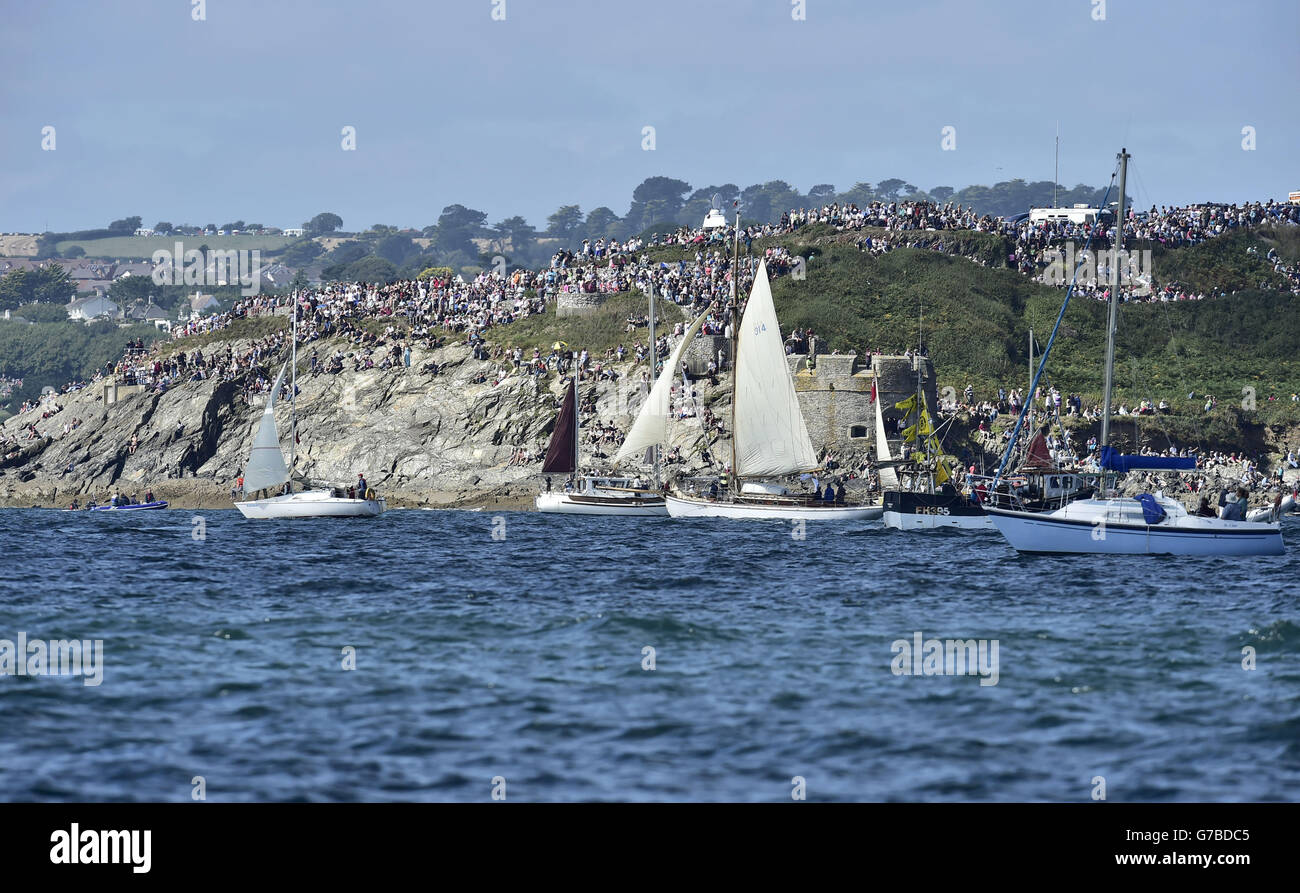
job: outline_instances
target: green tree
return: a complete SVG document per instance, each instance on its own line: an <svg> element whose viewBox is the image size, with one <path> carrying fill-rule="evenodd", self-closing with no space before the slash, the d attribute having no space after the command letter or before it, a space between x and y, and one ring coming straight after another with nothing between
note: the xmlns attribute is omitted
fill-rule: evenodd
<svg viewBox="0 0 1300 893"><path fill-rule="evenodd" d="M581 230L584 217L578 205L565 205L549 216L547 234L561 240L562 245L567 248L572 248Z"/></svg>
<svg viewBox="0 0 1300 893"><path fill-rule="evenodd" d="M625 219L627 227L634 231L640 231L654 224L668 220L677 220L683 207L685 195L691 190L690 184L684 181L662 176L656 176L648 178L636 187L630 207Z"/></svg>
<svg viewBox="0 0 1300 893"><path fill-rule="evenodd" d="M14 309L25 304L38 303L50 303L65 304L75 293L75 285L61 265L49 264L30 270L14 270L0 278L0 309Z"/></svg>
<svg viewBox="0 0 1300 893"><path fill-rule="evenodd" d="M407 260L419 252L419 248L410 237L394 233L380 239L375 247L375 254L388 260L400 268Z"/></svg>
<svg viewBox="0 0 1300 893"><path fill-rule="evenodd" d="M130 235L142 227L142 219L139 215L112 221L107 228L114 233Z"/></svg>
<svg viewBox="0 0 1300 893"><path fill-rule="evenodd" d="M592 238L613 237L617 227L621 222L619 217L610 208L602 206L588 212L584 226L585 233Z"/></svg>
<svg viewBox="0 0 1300 893"><path fill-rule="evenodd" d="M936 186L931 189L929 194L931 195L935 202L942 204L947 202L956 191L950 186Z"/></svg>
<svg viewBox="0 0 1300 893"><path fill-rule="evenodd" d="M153 228L156 234L165 235L170 234L174 228L170 222L160 221Z"/></svg>
<svg viewBox="0 0 1300 893"><path fill-rule="evenodd" d="M397 278L397 267L385 258L374 256L369 256L350 264L347 268L347 274L344 278L349 281L386 284Z"/></svg>
<svg viewBox="0 0 1300 893"><path fill-rule="evenodd" d="M483 212L472 209L459 204L454 204L444 208L432 234L434 245L440 253L463 252L471 256L476 256L479 250L472 240L482 236L487 215Z"/></svg>
<svg viewBox="0 0 1300 893"><path fill-rule="evenodd" d="M328 212L322 212L303 224L306 235L313 236L327 234L335 231L341 228L343 224L342 218L335 214Z"/></svg>

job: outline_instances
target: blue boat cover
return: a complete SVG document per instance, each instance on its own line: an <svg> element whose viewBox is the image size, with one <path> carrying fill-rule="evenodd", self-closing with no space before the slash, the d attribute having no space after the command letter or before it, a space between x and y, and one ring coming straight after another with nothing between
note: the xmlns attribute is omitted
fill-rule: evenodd
<svg viewBox="0 0 1300 893"><path fill-rule="evenodd" d="M1144 518L1147 524L1158 524L1166 518L1166 513L1158 503L1153 495L1144 493L1134 497L1141 503L1143 510Z"/></svg>
<svg viewBox="0 0 1300 893"><path fill-rule="evenodd" d="M1101 449L1101 468L1121 472L1133 470L1196 470L1196 461L1194 457L1181 457L1149 456L1120 454L1115 448L1107 446Z"/></svg>

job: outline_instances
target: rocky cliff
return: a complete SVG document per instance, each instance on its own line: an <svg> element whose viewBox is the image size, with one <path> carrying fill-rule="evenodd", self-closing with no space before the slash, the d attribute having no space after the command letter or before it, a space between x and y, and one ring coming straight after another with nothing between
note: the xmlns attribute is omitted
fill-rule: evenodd
<svg viewBox="0 0 1300 893"><path fill-rule="evenodd" d="M554 422L559 381L512 374L494 386L495 364L474 360L466 347L454 346L432 351L414 351L412 367L353 371L350 365L340 374L307 374L304 361L299 369L297 475L318 483L349 484L361 471L394 505L444 505L503 504L531 500L540 480L540 463L511 464L518 448L543 448ZM5 440L18 442L18 452L0 462L0 504L62 506L74 499L103 501L115 487L140 497L147 488L179 507L230 505L229 488L246 462L256 426L265 405L265 395L243 400L242 380L187 382L163 393L129 393L108 404L101 386L57 398L64 409L44 420L38 410L6 421ZM289 451L288 402L277 407L282 446ZM590 384L602 395L602 409L613 383ZM432 359L442 368L437 375L417 371ZM41 436L32 440L21 430L32 422ZM77 417L82 423L66 435L62 427ZM130 449L133 434L139 446Z"/></svg>

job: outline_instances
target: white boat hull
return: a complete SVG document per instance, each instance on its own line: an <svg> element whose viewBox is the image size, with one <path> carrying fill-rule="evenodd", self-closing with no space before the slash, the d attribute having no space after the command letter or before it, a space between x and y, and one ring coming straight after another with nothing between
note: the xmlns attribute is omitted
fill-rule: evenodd
<svg viewBox="0 0 1300 893"><path fill-rule="evenodd" d="M883 514L884 525L890 528L908 531L938 529L942 528L991 531L995 529L992 519L986 514L981 516L959 515L954 516L907 513L886 510Z"/></svg>
<svg viewBox="0 0 1300 893"><path fill-rule="evenodd" d="M986 508L996 527L1014 548L1022 552L1215 556L1279 555L1285 552L1279 524L1243 522L1174 515L1157 524L1111 522L1103 508L1105 501L1082 500L1086 505L1073 504L1055 512L1038 513Z"/></svg>
<svg viewBox="0 0 1300 893"><path fill-rule="evenodd" d="M856 520L878 520L883 515L883 505L835 505L817 506L793 503L788 505L771 502L744 501L734 502L717 501L708 499L669 495L666 499L668 514L675 518L720 518L766 520L820 520L833 521Z"/></svg>
<svg viewBox="0 0 1300 893"><path fill-rule="evenodd" d="M1265 522L1278 519L1284 514L1294 513L1298 505L1292 496L1286 496L1282 501L1275 516L1271 506L1253 510L1247 513L1246 520L1253 522Z"/></svg>
<svg viewBox="0 0 1300 893"><path fill-rule="evenodd" d="M559 492L541 493L535 500L536 509L541 512L586 515L622 516L632 517L651 516L666 517L668 513L663 497L633 498L617 498L595 499L577 494Z"/></svg>
<svg viewBox="0 0 1300 893"><path fill-rule="evenodd" d="M257 500L248 500L235 503L236 508L248 519L274 519L324 517L371 517L380 515L387 509L384 498L370 499L353 499L333 496L329 490L301 492Z"/></svg>

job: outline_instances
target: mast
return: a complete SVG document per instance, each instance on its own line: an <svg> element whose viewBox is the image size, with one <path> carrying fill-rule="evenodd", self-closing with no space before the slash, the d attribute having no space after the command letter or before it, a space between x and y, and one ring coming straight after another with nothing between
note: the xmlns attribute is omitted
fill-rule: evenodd
<svg viewBox="0 0 1300 893"><path fill-rule="evenodd" d="M651 388L657 377L657 352L656 329L655 300L655 286L652 279L649 286L649 316L648 320L649 332L650 376ZM655 443L652 447L653 455L653 464L654 486L656 490L661 489L660 445Z"/></svg>
<svg viewBox="0 0 1300 893"><path fill-rule="evenodd" d="M1111 255L1111 292L1109 304L1105 364L1104 397L1103 414L1100 446L1103 448L1109 445L1116 334L1120 279L1118 258L1120 249L1123 243L1123 234L1127 160L1131 158L1124 147L1119 155L1120 165L1119 192L1116 221L1116 236Z"/></svg>
<svg viewBox="0 0 1300 893"><path fill-rule="evenodd" d="M916 373L916 428L918 441L922 438L920 424L925 409L925 405L922 382L922 374L921 351L923 343L923 298L918 298L918 350L914 358L914 366ZM929 479L927 483L927 492L933 493L933 471L930 467L929 439L927 437L919 443L923 449L923 467L929 471ZM919 477L913 480L920 483Z"/></svg>
<svg viewBox="0 0 1300 893"><path fill-rule="evenodd" d="M292 301L292 312L291 385L291 453L288 484L289 488L289 493L293 493L292 477L296 464L296 444L297 440L296 429L296 361L298 306L298 293L294 291Z"/></svg>
<svg viewBox="0 0 1300 893"><path fill-rule="evenodd" d="M1034 374L1034 344L1032 327L1030 328L1028 338L1029 375L1030 389L1032 392L1032 385ZM1026 399L1032 399L1033 396L1031 392Z"/></svg>
<svg viewBox="0 0 1300 893"><path fill-rule="evenodd" d="M740 220L740 213L737 206L733 246L732 291L732 380L733 391L731 403L731 459L729 479L729 489L734 495L738 490L736 439L736 406L738 390L739 330L740 323L739 300L739 268L738 255Z"/></svg>
<svg viewBox="0 0 1300 893"><path fill-rule="evenodd" d="M1056 149L1055 156L1054 181L1053 200L1053 209L1058 207L1057 199L1059 182L1059 122L1058 120L1055 144Z"/></svg>
<svg viewBox="0 0 1300 893"><path fill-rule="evenodd" d="M579 352L575 349L572 353L573 363L573 372L572 383L574 399L574 485L575 493L577 489L577 481L580 470L580 407L579 378Z"/></svg>

